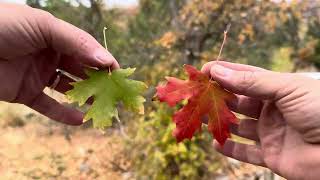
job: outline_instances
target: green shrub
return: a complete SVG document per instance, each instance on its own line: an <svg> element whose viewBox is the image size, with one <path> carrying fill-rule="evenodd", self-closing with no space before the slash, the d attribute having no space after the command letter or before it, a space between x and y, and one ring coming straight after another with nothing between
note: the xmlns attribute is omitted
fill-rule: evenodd
<svg viewBox="0 0 320 180"><path fill-rule="evenodd" d="M172 135L172 132L175 127L171 117L173 112L168 109L165 105L156 105L159 108L149 113L137 123L135 128L137 132L134 140L129 142L128 150L131 156L135 173L137 179L205 179L213 176L214 173L221 167L218 156L212 147L212 139L208 133L203 132L196 135L191 141L187 140L178 144Z"/></svg>

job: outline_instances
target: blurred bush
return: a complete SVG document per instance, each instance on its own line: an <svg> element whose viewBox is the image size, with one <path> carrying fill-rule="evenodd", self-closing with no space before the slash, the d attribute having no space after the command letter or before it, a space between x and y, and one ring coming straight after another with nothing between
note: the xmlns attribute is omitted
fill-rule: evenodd
<svg viewBox="0 0 320 180"><path fill-rule="evenodd" d="M173 111L162 105L158 105L158 109L147 114L144 118L140 118L133 128L138 130L135 138L131 141L129 141L128 151L130 151L130 155L134 163L133 169L136 174L137 179L193 179L208 178L214 174L217 170L223 168L219 162L219 157L215 151L211 147L211 139L209 134L205 133L198 134L192 141L177 144L176 140L172 137L172 132L175 127L171 118L172 112Z"/></svg>

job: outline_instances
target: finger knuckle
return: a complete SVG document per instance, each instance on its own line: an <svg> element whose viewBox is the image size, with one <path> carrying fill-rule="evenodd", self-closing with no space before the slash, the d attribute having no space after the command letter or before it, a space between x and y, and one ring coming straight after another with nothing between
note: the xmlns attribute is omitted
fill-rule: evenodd
<svg viewBox="0 0 320 180"><path fill-rule="evenodd" d="M35 17L39 19L41 22L39 23L52 23L52 21L56 19L51 13L40 9L34 9L34 13L33 13Z"/></svg>
<svg viewBox="0 0 320 180"><path fill-rule="evenodd" d="M50 13L46 11L38 9L37 9L33 11L33 15L35 20L36 20L36 26L33 27L38 27L37 30L39 30L39 34L41 34L44 42L49 43L51 42L52 38L51 29L55 26L56 18Z"/></svg>
<svg viewBox="0 0 320 180"><path fill-rule="evenodd" d="M277 95L280 97L283 97L298 91L308 91L308 89L312 89L313 88L309 86L311 85L312 87L314 80L309 78L305 77L290 73L286 73L288 74L282 74L281 78L279 78L278 83L281 84L281 88L277 91Z"/></svg>
<svg viewBox="0 0 320 180"><path fill-rule="evenodd" d="M256 72L251 72L243 71L245 72L241 72L240 79L239 87L238 88L243 92L253 87L256 80Z"/></svg>
<svg viewBox="0 0 320 180"><path fill-rule="evenodd" d="M89 41L87 35L86 35L80 31L78 32L77 33L76 38L77 38L76 42L78 42L78 46L77 50L81 51L89 48L88 45L89 44L88 41Z"/></svg>

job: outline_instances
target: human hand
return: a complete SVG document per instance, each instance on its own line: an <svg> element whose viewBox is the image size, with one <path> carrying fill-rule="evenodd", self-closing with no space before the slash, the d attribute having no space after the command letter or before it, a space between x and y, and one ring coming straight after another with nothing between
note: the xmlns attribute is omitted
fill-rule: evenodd
<svg viewBox="0 0 320 180"><path fill-rule="evenodd" d="M290 73L278 73L255 67L219 61L207 63L201 70L208 74L222 86L226 89L237 94L237 100L233 102L229 102L231 110L240 113L249 117L249 118L241 120L239 125L234 125L230 128L232 133L251 140L255 141L257 145L251 145L243 144L228 140L222 148L214 141L214 147L223 154L241 161L269 168L274 172L288 179L319 179L320 175L320 87L320 82L313 79Z"/></svg>
<svg viewBox="0 0 320 180"><path fill-rule="evenodd" d="M24 104L50 118L70 125L78 125L82 124L83 118L83 114L75 109L64 106L45 94L43 93L43 89L51 85L56 77L56 69L61 69L81 78L86 78L84 71L84 66L88 66L100 68L105 68L109 67L113 69L119 68L119 65L113 56L106 50L91 36L85 32L61 20L57 19L47 12L26 6L0 3L0 22L1 26L0 31L0 80L1 84L0 91L0 100L15 103L19 103ZM73 80L66 77L61 77L60 83L56 86L55 90L63 93L72 88L69 83Z"/></svg>

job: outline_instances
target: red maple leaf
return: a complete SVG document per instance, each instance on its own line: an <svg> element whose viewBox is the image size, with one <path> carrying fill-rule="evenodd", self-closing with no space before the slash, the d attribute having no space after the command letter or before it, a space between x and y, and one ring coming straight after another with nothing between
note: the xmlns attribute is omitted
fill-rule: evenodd
<svg viewBox="0 0 320 180"><path fill-rule="evenodd" d="M176 124L176 128L173 133L179 143L180 142L185 139L191 139L196 131L200 131L202 124L201 117L208 116L208 130L222 146L225 143L226 139L230 137L229 125L232 123L237 123L237 118L229 109L226 104L226 101L234 99L235 95L223 89L217 82L210 80L208 76L199 71L191 65L185 65L185 70L189 76L189 80L182 80L172 77L167 77L167 84L158 86L156 95L161 102L167 102L170 107L174 106L182 100L188 100L188 103L173 115L173 120Z"/></svg>

